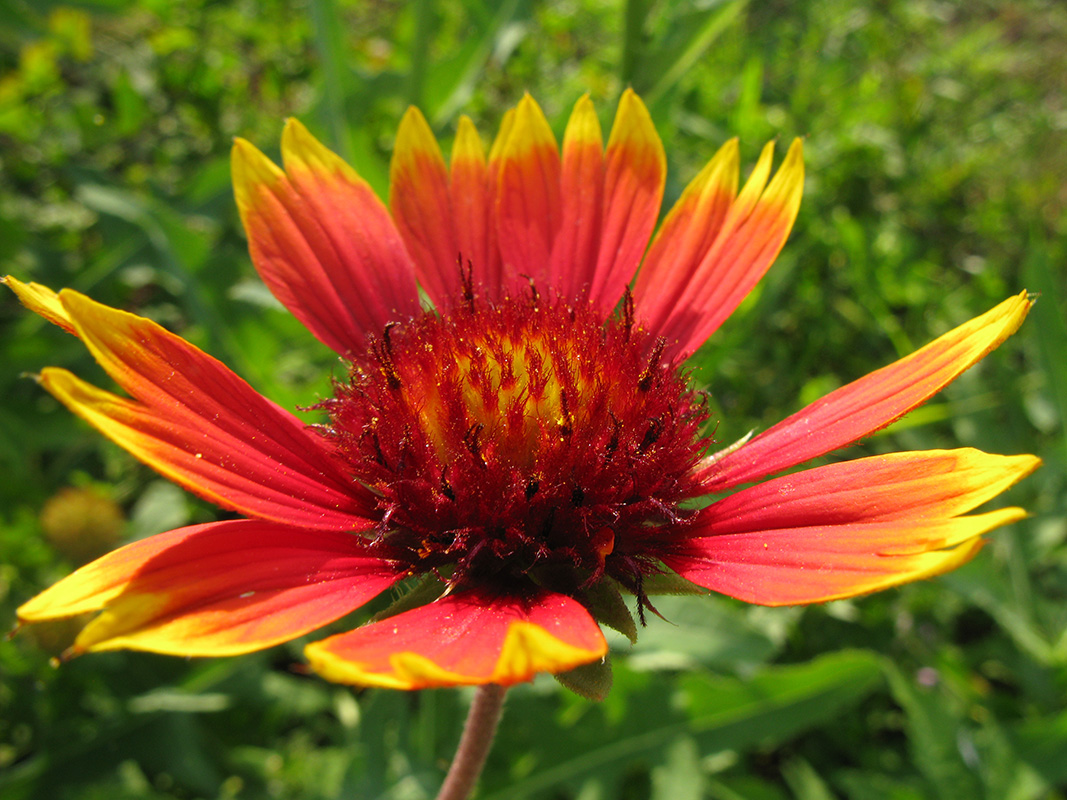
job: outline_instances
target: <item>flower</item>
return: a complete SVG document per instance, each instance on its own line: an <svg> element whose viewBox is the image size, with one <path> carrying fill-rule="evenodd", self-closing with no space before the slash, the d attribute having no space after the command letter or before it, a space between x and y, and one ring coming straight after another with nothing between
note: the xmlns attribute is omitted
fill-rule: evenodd
<svg viewBox="0 0 1067 800"><path fill-rule="evenodd" d="M637 635L625 596L633 596L642 622L655 592L674 581L762 604L805 604L853 596L944 572L973 557L987 531L1025 516L1018 507L966 515L1039 466L1036 457L990 455L970 449L903 453L862 458L771 477L877 431L926 400L1017 330L1031 305L1023 292L907 357L848 384L758 435L712 453L704 396L691 386L683 361L717 329L767 270L788 236L799 206L804 175L799 139L772 179L772 143L738 192L738 142L728 142L689 185L652 238L666 181L664 150L643 103L629 90L622 95L606 148L589 98L577 101L560 151L540 107L528 96L507 114L487 158L470 119L461 118L449 165L420 112L410 109L401 124L392 161L389 209L350 167L291 119L282 136L283 171L243 139L233 146L234 189L256 269L276 296L346 366L331 397L317 406L325 422L310 426L258 394L224 365L151 321L101 305L76 292L5 279L27 307L79 337L128 397L100 390L58 367L41 370L40 385L108 437L181 486L245 518L182 528L127 545L78 570L17 610L23 623L101 611L80 633L71 652L129 648L189 656L223 656L261 649L323 627L401 583L411 589L379 620L306 646L310 667L332 681L400 688L516 682L601 661L608 651L600 623Z"/></svg>

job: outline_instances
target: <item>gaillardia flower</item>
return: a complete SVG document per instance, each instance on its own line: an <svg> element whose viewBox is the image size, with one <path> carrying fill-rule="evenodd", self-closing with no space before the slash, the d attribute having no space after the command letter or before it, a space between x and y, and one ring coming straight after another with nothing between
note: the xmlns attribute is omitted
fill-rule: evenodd
<svg viewBox="0 0 1067 800"><path fill-rule="evenodd" d="M397 688L517 682L603 660L608 648L599 623L636 635L630 601L642 619L657 591L685 584L761 604L808 604L861 594L947 571L975 555L987 531L1025 516L1018 507L967 515L1037 467L1036 457L990 455L970 449L878 455L771 477L879 430L932 396L1017 329L1031 304L1022 292L909 356L833 392L760 434L713 453L709 412L683 362L719 327L767 270L791 231L804 181L800 141L794 141L774 177L770 144L739 191L738 142L727 142L683 193L653 236L666 180L664 150L643 103L629 90L622 97L606 147L590 99L577 102L559 149L540 107L528 96L507 114L487 157L471 120L461 118L449 164L417 109L405 114L393 154L388 208L347 164L291 119L282 133L283 170L243 139L234 144L232 177L255 268L275 295L345 365L313 426L267 400L219 362L148 319L103 306L76 292L5 279L27 307L79 337L127 396L98 389L63 369L45 368L38 379L50 393L112 440L187 490L246 518L181 528L132 543L80 569L17 610L23 623L101 611L78 636L72 652L130 648L188 656L225 656L265 648L323 627L400 583L410 591L376 621L307 646L310 667L332 681Z"/></svg>

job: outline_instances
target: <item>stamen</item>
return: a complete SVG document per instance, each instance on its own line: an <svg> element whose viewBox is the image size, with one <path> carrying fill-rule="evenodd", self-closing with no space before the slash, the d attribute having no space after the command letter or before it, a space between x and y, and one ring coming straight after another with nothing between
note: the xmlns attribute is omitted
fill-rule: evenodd
<svg viewBox="0 0 1067 800"><path fill-rule="evenodd" d="M656 341L645 368L642 372L637 382L638 389L642 392L647 392L651 387L655 374L655 370L659 367L659 363L666 345L667 341L664 337L659 337Z"/></svg>
<svg viewBox="0 0 1067 800"><path fill-rule="evenodd" d="M458 590L484 581L498 582L502 591L521 593L547 587L579 598L606 575L637 594L640 610L651 608L641 592L641 578L658 570L647 549L685 523L679 504L702 493L694 475L706 445L700 429L708 414L704 400L665 359L666 346L635 323L632 296L624 293L621 316L603 318L589 306L554 302L531 282L530 295L488 303L474 293L470 263L460 264L462 303L439 315L433 311L402 325L390 325L350 369L347 383L337 383L334 397L320 404L330 415L329 433L356 479L378 494L383 516L374 541L384 556L409 562L412 572L446 575L445 584Z"/></svg>
<svg viewBox="0 0 1067 800"><path fill-rule="evenodd" d="M625 288L622 302L624 339L625 342L629 342L632 334L634 323L634 305L632 293L628 284Z"/></svg>

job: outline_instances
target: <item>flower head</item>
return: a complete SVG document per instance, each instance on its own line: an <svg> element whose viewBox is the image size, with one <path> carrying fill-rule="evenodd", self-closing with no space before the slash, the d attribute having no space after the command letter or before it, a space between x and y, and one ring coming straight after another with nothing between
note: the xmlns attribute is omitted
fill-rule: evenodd
<svg viewBox="0 0 1067 800"><path fill-rule="evenodd" d="M461 119L449 164L417 109L401 122L392 164L388 209L353 170L291 119L282 136L283 170L242 139L233 148L235 192L256 269L280 301L343 360L332 397L317 404L322 422L311 426L265 399L219 362L146 319L97 304L83 295L5 279L27 307L81 338L128 397L100 390L62 369L45 368L39 382L72 410L167 478L245 518L182 528L128 545L80 569L18 609L25 623L100 611L78 636L73 652L129 648L184 655L228 655L269 647L330 623L399 583L411 589L383 619L307 646L311 667L334 681L402 688L524 681L540 671L560 673L605 657L600 622L636 636L628 595L642 620L657 586L671 576L757 604L803 604L853 596L943 572L975 555L987 531L1025 516L1018 507L966 515L1037 467L1033 456L998 456L967 449L868 457L771 477L877 431L933 395L1018 328L1031 302L1021 293L909 356L833 392L766 431L715 453L708 410L683 361L719 327L766 271L789 235L799 204L804 172L797 140L772 178L773 145L768 145L740 190L737 142L727 142L684 192L653 236L665 182L664 150L642 102L629 90L622 97L606 148L589 98L578 100L559 149L542 112L529 96L507 115L487 157L471 121Z"/></svg>

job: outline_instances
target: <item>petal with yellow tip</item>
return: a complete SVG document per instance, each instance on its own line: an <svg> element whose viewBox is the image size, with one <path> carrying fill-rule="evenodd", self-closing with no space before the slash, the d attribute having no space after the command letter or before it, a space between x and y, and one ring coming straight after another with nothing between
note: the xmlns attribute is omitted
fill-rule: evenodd
<svg viewBox="0 0 1067 800"><path fill-rule="evenodd" d="M1025 292L1004 301L989 311L950 331L914 353L869 374L830 393L718 459L714 459L704 468L702 478L707 491L712 492L760 479L847 445L884 427L927 400L994 349L1020 326L1033 303Z"/></svg>
<svg viewBox="0 0 1067 800"><path fill-rule="evenodd" d="M284 172L247 141L237 139L233 148L232 169L236 199L256 269L276 297L321 341L341 354L362 348L370 334L379 335L387 323L418 312L418 299L413 264L385 206L351 167L321 144L298 121L289 119L281 137Z"/></svg>
<svg viewBox="0 0 1067 800"><path fill-rule="evenodd" d="M450 159L449 187L457 245L456 259L464 269L470 268L473 279L492 300L500 299L501 261L498 247L494 211L494 183L479 134L470 118L464 115L459 121ZM454 288L458 285L459 273L454 262L452 277Z"/></svg>
<svg viewBox="0 0 1067 800"><path fill-rule="evenodd" d="M636 283L634 294L638 320L668 340L668 353L691 354L727 319L766 272L786 241L799 209L804 177L801 140L795 139L778 171L768 185L774 143L766 145L751 176L718 224L722 202L733 179L720 172L712 183L709 176L704 178L717 194L703 203L700 213L689 218L689 225L703 226L705 231L694 231L677 224L665 228L661 238L654 242ZM691 203L697 198L683 196L679 202ZM675 249L675 239L681 239L686 245ZM696 241L704 252L691 250ZM687 218L683 212L674 222Z"/></svg>
<svg viewBox="0 0 1067 800"><path fill-rule="evenodd" d="M20 621L35 622L102 610L77 637L71 653L128 648L182 656L228 656L258 650L304 635L356 609L404 576L393 563L368 555L362 540L350 534L301 528L254 520L234 520L182 528L129 544L79 569L18 609Z"/></svg>
<svg viewBox="0 0 1067 800"><path fill-rule="evenodd" d="M627 89L621 97L606 149L603 222L595 274L590 292L591 301L603 310L608 311L615 307L640 264L657 221L664 191L667 169L664 148L646 107L633 90Z"/></svg>
<svg viewBox="0 0 1067 800"><path fill-rule="evenodd" d="M500 153L497 170L496 207L498 235L503 264L503 290L516 289L531 280L540 285L546 284L553 245L561 225L561 163L556 141L542 111L532 97L526 95L517 106Z"/></svg>
<svg viewBox="0 0 1067 800"><path fill-rule="evenodd" d="M307 646L305 653L313 670L332 681L367 686L412 689L493 683L507 685L530 680L539 672L562 672L606 656L607 644L596 622L581 604L568 597L546 592L533 598L508 598L474 590L447 596L428 605Z"/></svg>
<svg viewBox="0 0 1067 800"><path fill-rule="evenodd" d="M57 293L45 286L33 282L24 283L11 276L5 276L0 282L12 289L24 306L48 321L60 327L68 332L77 335L74 326L61 302Z"/></svg>
<svg viewBox="0 0 1067 800"><path fill-rule="evenodd" d="M587 295L594 277L601 237L604 187L604 157L601 131L594 107L588 95L584 95L575 105L564 135L561 174L562 187L561 196L562 207L560 232L553 245L550 273L551 284L560 296L572 301L582 295Z"/></svg>
<svg viewBox="0 0 1067 800"><path fill-rule="evenodd" d="M75 330L104 369L133 399L123 398L90 385L63 369L45 368L39 377L42 385L69 408L129 452L180 485L221 506L253 516L321 528L356 530L369 527L376 502L366 489L350 479L328 442L291 414L260 395L224 365L152 321L102 305L70 289L57 295Z"/></svg>
<svg viewBox="0 0 1067 800"><path fill-rule="evenodd" d="M401 120L390 165L390 181L389 204L398 229L415 263L419 280L436 306L454 300L459 287L458 246L453 224L448 172L439 145L423 115L419 110L411 106Z"/></svg>
<svg viewBox="0 0 1067 800"><path fill-rule="evenodd" d="M780 477L736 493L701 510L687 532L691 538L667 545L664 563L688 581L749 602L772 605L815 603L862 594L948 571L972 557L981 546L981 535L1026 516L1022 509L1009 508L972 516L961 516L1009 488L1041 465L1034 456L1001 456L963 449L890 454L835 464Z"/></svg>

